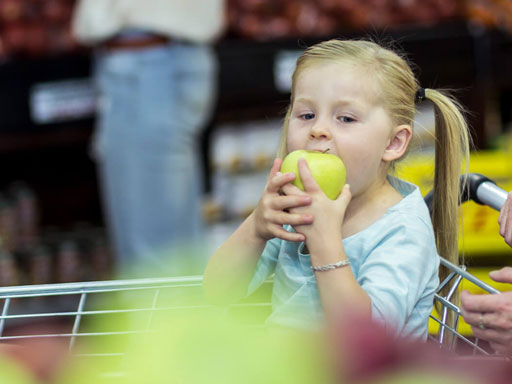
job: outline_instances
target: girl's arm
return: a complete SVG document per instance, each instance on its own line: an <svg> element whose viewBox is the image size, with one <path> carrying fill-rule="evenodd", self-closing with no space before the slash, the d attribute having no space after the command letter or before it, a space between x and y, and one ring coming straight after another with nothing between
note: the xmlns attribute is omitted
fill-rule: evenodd
<svg viewBox="0 0 512 384"><path fill-rule="evenodd" d="M311 225L304 225L293 227L297 232L306 235L306 244L310 254L312 266L319 266L348 260L342 242L342 235L341 230L346 209L351 199L350 188L346 185L337 200L333 201L326 197L312 176L304 159L299 159L299 172L307 194L312 197L312 202L309 207L294 209L294 212L314 212L315 216ZM364 315L371 316L371 301L369 296L358 283L349 266L331 270L315 272L319 292L323 308L327 318L331 318L348 307L351 311L358 310ZM283 190L288 194L297 193L301 196L303 193L292 186L286 186Z"/></svg>
<svg viewBox="0 0 512 384"><path fill-rule="evenodd" d="M291 173L284 174L279 172L282 161L276 158L271 171L265 189L256 209L212 256L207 266L204 276L204 288L207 299L212 302L226 304L235 302L245 296L257 263L267 241L275 237L289 241L304 241L304 235L297 233L289 232L284 229L282 225L302 225L311 223L312 219L311 215L287 212L288 209L310 204L312 199L308 196L281 196L281 188L295 179L295 174Z"/></svg>
<svg viewBox="0 0 512 384"><path fill-rule="evenodd" d="M205 294L208 301L219 304L227 304L235 302L245 296L249 284L257 263L266 243L264 239L260 238L256 233L255 228L254 211L213 255L210 260L205 271L203 285L205 290Z"/></svg>
<svg viewBox="0 0 512 384"><path fill-rule="evenodd" d="M323 309L328 319L335 318L343 311L347 311L358 314L371 317L371 301L368 295L359 284L349 266L339 268L326 271L315 271L315 275ZM343 245L341 234L332 233L324 238L329 240L319 244L312 243L307 245L310 252L312 266L316 266L335 263L347 259Z"/></svg>

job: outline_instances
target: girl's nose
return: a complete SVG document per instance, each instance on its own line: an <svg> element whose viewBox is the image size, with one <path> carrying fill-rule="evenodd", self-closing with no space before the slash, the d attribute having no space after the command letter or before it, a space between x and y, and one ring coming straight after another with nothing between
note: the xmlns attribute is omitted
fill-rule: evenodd
<svg viewBox="0 0 512 384"><path fill-rule="evenodd" d="M310 131L310 138L313 139L330 139L331 137L331 133L329 127L324 123L326 122L317 121L313 126Z"/></svg>

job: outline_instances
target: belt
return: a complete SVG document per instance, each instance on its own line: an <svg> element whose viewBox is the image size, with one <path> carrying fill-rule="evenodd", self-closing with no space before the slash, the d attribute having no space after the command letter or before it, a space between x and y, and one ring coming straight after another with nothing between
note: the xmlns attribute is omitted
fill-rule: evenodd
<svg viewBox="0 0 512 384"><path fill-rule="evenodd" d="M141 49L164 45L171 43L173 41L168 37L157 35L149 35L133 38L125 38L115 37L109 40L105 41L102 45L102 47L108 50L118 50Z"/></svg>

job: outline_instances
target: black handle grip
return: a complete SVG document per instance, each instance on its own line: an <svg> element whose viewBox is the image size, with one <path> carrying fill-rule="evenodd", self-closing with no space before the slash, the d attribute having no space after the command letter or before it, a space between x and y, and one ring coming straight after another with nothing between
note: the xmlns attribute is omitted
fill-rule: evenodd
<svg viewBox="0 0 512 384"><path fill-rule="evenodd" d="M466 175L461 175L459 182L459 205L467 201L472 200L479 204L483 205L485 204L478 199L477 192L478 188L482 183L486 182L490 182L496 184L492 180L485 176L477 173L469 173L466 178ZM433 203L433 189L424 197L425 202L429 209L430 214L432 215Z"/></svg>

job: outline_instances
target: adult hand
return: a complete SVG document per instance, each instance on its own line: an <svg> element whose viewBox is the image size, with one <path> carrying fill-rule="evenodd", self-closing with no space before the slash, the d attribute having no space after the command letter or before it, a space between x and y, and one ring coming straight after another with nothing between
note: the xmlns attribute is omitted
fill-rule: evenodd
<svg viewBox="0 0 512 384"><path fill-rule="evenodd" d="M512 247L512 192L510 192L507 197L506 201L504 205L500 211L499 219L498 220L500 227L500 234L505 240L508 245Z"/></svg>
<svg viewBox="0 0 512 384"><path fill-rule="evenodd" d="M467 291L463 291L461 295L461 307L465 321L471 325L475 337L488 341L494 350L506 356L512 356L512 292L505 292L498 294L472 295ZM505 267L500 270L490 272L490 278L497 282L512 284L512 267Z"/></svg>

